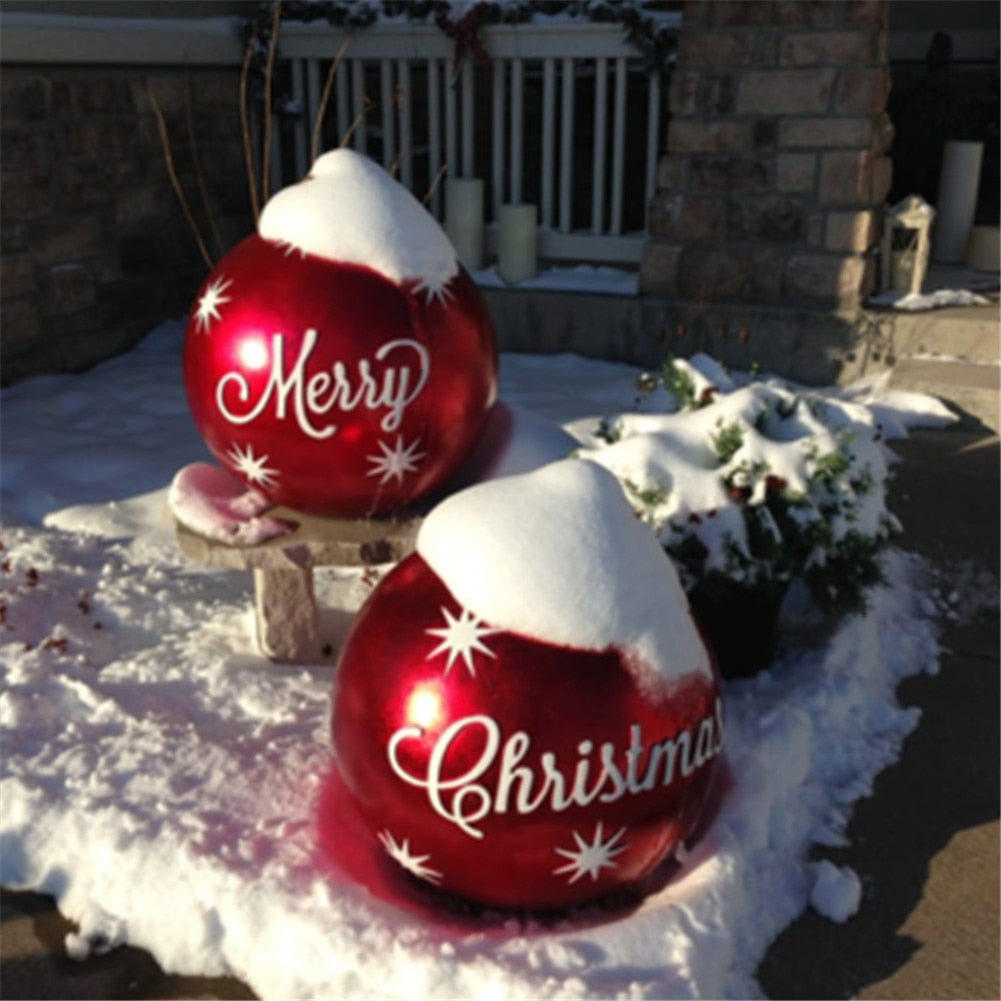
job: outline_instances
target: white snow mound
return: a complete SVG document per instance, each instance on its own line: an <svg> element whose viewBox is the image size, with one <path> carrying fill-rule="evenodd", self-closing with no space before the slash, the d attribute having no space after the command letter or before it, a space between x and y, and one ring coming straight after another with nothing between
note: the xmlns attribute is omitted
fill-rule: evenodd
<svg viewBox="0 0 1001 1001"><path fill-rule="evenodd" d="M168 505L175 518L191 530L212 540L233 544L256 545L289 532L294 526L288 521L263 516L273 505L264 495L245 485L222 468L206 463L193 463L183 468L175 475L167 494Z"/></svg>
<svg viewBox="0 0 1001 1001"><path fill-rule="evenodd" d="M462 605L493 626L554 644L588 650L623 649L641 684L658 677L670 681L690 672L711 673L709 657L693 621L677 573L649 529L636 519L615 477L594 463L567 458L531 472L477 484L446 499L429 513L418 533L417 550Z"/></svg>
<svg viewBox="0 0 1001 1001"><path fill-rule="evenodd" d="M417 199L371 159L350 149L337 149L320 156L305 179L276 193L265 206L258 222L259 236L329 260L367 266L394 283L416 278L419 287L440 291L459 271L455 252L446 234Z"/></svg>

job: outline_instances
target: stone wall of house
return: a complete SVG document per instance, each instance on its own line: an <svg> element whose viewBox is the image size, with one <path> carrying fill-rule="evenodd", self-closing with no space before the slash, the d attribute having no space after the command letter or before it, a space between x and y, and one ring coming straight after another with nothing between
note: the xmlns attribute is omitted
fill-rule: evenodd
<svg viewBox="0 0 1001 1001"><path fill-rule="evenodd" d="M880 209L890 188L892 127L885 112L889 88L887 53L887 0L687 0L671 94L668 150L659 167L658 188L649 210L650 239L641 264L641 290L695 303L734 303L845 310L856 308L874 286Z"/></svg>
<svg viewBox="0 0 1001 1001"><path fill-rule="evenodd" d="M80 370L129 347L156 323L185 313L207 268L171 183L149 92L152 88L164 113L179 178L213 256L251 229L238 111L239 69L194 69L187 71L5 65L0 83L3 115L0 142L2 224L0 228L2 315L0 319L0 371L4 384L37 373ZM204 208L189 139L189 121L205 182L209 212ZM211 235L210 214L219 232L218 241Z"/></svg>

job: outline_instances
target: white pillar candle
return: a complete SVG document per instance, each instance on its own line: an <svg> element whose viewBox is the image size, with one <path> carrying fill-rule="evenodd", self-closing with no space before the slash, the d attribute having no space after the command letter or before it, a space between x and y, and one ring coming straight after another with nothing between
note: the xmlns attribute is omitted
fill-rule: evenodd
<svg viewBox="0 0 1001 1001"><path fill-rule="evenodd" d="M446 232L456 250L458 259L467 270L477 270L483 267L483 180L473 178L453 178L446 181Z"/></svg>
<svg viewBox="0 0 1001 1001"><path fill-rule="evenodd" d="M936 221L932 252L933 260L943 263L955 263L963 261L974 216L978 195L983 146L980 142L949 141L945 144L936 209Z"/></svg>
<svg viewBox="0 0 1001 1001"><path fill-rule="evenodd" d="M498 226L498 273L505 282L514 284L534 276L537 270L537 206L533 204L518 203L514 204L503 204L499 207Z"/></svg>
<svg viewBox="0 0 1001 1001"><path fill-rule="evenodd" d="M971 231L966 254L966 265L971 268L984 271L997 272L1001 269L1001 230L996 226L974 226Z"/></svg>

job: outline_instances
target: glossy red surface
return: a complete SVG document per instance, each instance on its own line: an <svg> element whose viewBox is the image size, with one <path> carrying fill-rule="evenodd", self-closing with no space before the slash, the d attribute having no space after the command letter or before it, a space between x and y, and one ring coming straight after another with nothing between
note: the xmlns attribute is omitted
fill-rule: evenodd
<svg viewBox="0 0 1001 1001"><path fill-rule="evenodd" d="M202 435L218 461L277 504L321 515L347 517L384 514L402 507L438 488L462 462L476 443L496 394L497 360L491 321L476 286L462 268L440 294L395 285L369 269L305 255L252 235L233 248L206 279L194 303L186 332L184 372L191 412Z"/></svg>
<svg viewBox="0 0 1001 1001"><path fill-rule="evenodd" d="M378 586L358 616L339 661L334 691L333 736L337 768L371 836L410 873L440 888L485 904L519 908L552 908L579 904L642 880L694 830L703 811L723 739L718 681L693 672L655 691L641 690L617 651L587 652L559 647L493 629L465 611L418 554L407 558ZM320 819L329 832L337 818Z"/></svg>

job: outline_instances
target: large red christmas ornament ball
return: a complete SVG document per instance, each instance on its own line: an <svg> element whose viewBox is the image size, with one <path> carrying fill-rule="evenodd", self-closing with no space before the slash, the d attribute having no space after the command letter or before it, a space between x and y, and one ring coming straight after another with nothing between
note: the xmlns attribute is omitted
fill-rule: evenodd
<svg viewBox="0 0 1001 1001"><path fill-rule="evenodd" d="M443 249L444 233L411 196L371 161L344 149L317 161L313 177L275 196L276 211L262 215L261 231L243 240L222 259L200 289L187 326L184 359L185 384L196 425L217 460L274 503L320 515L349 517L383 514L403 506L439 487L458 467L476 443L496 393L497 362L492 327L483 300L468 274ZM423 268L420 246L404 246L408 234L398 232L402 225L422 229L431 247L432 265Z"/></svg>
<svg viewBox="0 0 1001 1001"><path fill-rule="evenodd" d="M635 653L616 646L591 650L542 640L493 623L463 603L419 552L405 559L380 583L360 613L342 651L335 684L333 726L336 767L370 833L374 850L382 850L416 877L442 889L493 907L550 908L579 904L643 879L693 832L702 815L722 745L722 709L717 675L700 641L694 663L674 665L668 678L636 662ZM457 544L477 559L460 530ZM694 650L686 635L678 650ZM481 572L506 573L494 565Z"/></svg>

